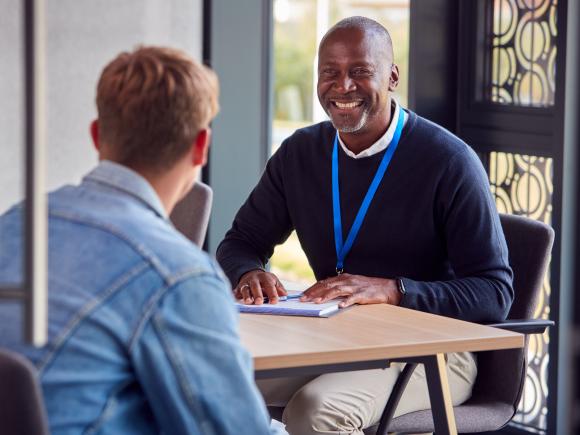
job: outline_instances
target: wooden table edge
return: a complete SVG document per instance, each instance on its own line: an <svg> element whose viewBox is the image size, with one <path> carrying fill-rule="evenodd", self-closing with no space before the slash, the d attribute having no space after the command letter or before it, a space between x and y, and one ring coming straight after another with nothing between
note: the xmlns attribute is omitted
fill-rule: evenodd
<svg viewBox="0 0 580 435"><path fill-rule="evenodd" d="M519 333L513 333L508 336L494 338L491 342L487 340L480 341L476 339L458 340L446 344L444 350L439 343L422 344L418 350L416 344L400 345L394 350L392 346L387 349L383 346L376 346L363 349L349 349L321 352L307 352L288 355L261 356L253 357L254 371L300 367L305 367L315 365L335 364L381 360L401 359L446 353L463 352L475 352L501 350L520 348L524 347L524 335Z"/></svg>

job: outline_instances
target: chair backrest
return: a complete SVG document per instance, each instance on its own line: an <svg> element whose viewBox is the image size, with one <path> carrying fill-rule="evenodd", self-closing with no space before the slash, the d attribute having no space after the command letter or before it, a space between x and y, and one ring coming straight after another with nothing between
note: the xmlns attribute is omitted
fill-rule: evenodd
<svg viewBox="0 0 580 435"><path fill-rule="evenodd" d="M28 360L12 352L0 349L0 433L15 435L49 435L47 420L36 370Z"/></svg>
<svg viewBox="0 0 580 435"><path fill-rule="evenodd" d="M202 247L205 239L210 216L213 194L210 187L200 182L196 182L190 191L175 207L170 217L175 227L193 242L200 247Z"/></svg>
<svg viewBox="0 0 580 435"><path fill-rule="evenodd" d="M554 230L549 226L541 222L520 216L501 214L500 218L509 251L509 261L514 273L513 288L516 296L508 317L512 319L528 319L533 317L541 292L544 279L550 259L554 236Z"/></svg>
<svg viewBox="0 0 580 435"><path fill-rule="evenodd" d="M509 261L514 273L513 285L515 297L508 318L513 319L529 319L533 318L542 289L544 279L550 259L554 236L554 230L546 224L525 217L501 214L500 218L509 251ZM515 410L519 402L524 384L527 364L527 339L524 349L516 349L478 353L478 376L474 388L472 398L476 399L480 398L485 401L495 400L512 405Z"/></svg>

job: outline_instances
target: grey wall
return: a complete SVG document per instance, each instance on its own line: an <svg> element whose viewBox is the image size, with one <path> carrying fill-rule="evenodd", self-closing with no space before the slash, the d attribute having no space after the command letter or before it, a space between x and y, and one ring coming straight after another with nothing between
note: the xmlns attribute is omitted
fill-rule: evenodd
<svg viewBox="0 0 580 435"><path fill-rule="evenodd" d="M22 109L23 87L23 59L22 55L23 45L21 34L21 2L17 0L0 0L0 63L0 202L0 213L4 210L9 203L21 198L24 190L23 173L23 161L24 138Z"/></svg>
<svg viewBox="0 0 580 435"><path fill-rule="evenodd" d="M88 133L89 123L97 116L94 100L97 80L103 67L120 51L132 49L139 44L167 45L186 50L196 59L201 60L202 34L202 0L46 0L47 28L46 46L47 52L47 125L48 129L47 170L47 186L49 190L66 183L75 183L98 161ZM23 96L21 0L0 0L0 118L0 213L23 196L23 135L22 104Z"/></svg>
<svg viewBox="0 0 580 435"><path fill-rule="evenodd" d="M211 63L220 78L221 93L220 98L221 111L212 125L213 137L210 156L209 181L214 191L213 211L208 242L210 252L214 253L226 230L230 227L235 214L257 181L265 165L271 141L271 91L271 30L272 0L246 0L242 1L213 1L211 7Z"/></svg>

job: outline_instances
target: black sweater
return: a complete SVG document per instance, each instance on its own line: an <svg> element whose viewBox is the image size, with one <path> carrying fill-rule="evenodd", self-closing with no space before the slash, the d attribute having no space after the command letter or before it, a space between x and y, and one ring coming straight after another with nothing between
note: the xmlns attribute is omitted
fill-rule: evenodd
<svg viewBox="0 0 580 435"><path fill-rule="evenodd" d="M450 132L410 112L397 149L369 208L358 235L344 263L345 273L385 278L402 277L406 290L400 306L471 321L494 321L506 318L513 299L512 278L506 243L484 169L473 150ZM331 159L335 130L329 121L295 131L270 159L258 184L237 214L231 228L218 248L217 258L234 286L245 272L265 266L276 245L284 242L294 228L317 280L335 275L336 257L333 233ZM351 159L339 147L339 177L344 240L385 151L363 159Z"/></svg>

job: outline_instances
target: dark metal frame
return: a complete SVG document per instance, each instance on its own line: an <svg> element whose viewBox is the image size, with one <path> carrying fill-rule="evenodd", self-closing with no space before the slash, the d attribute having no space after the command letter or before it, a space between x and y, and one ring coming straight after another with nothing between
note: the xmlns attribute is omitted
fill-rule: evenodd
<svg viewBox="0 0 580 435"><path fill-rule="evenodd" d="M389 424L394 416L397 406L408 383L418 363L408 362L400 373L394 386L381 416L380 422L376 434L381 435L387 433Z"/></svg>
<svg viewBox="0 0 580 435"><path fill-rule="evenodd" d="M424 357L417 359L410 358L403 361L407 363L397 379L381 417L376 435L387 435L390 424L403 393L416 367L420 363L425 364L426 372L434 369L432 360L426 360ZM531 319L520 320L510 319L499 323L488 324L488 326L528 335L531 334L542 334L550 327L554 327L554 321ZM433 393L438 395L437 402L435 402L430 389L437 387L428 380L428 386L431 398L431 403L438 409L433 409L433 413L434 417L441 414L446 415L446 411L440 407L443 402L440 390ZM440 429L435 426L435 430L439 433ZM438 424L434 421L435 425Z"/></svg>
<svg viewBox="0 0 580 435"><path fill-rule="evenodd" d="M211 10L212 0L203 0L202 9L202 60L205 65L211 67L211 43L212 19ZM201 181L210 186L210 166L209 162L211 157L211 146L208 152L208 157L206 165L202 168ZM209 252L209 237L206 236L202 248L204 251ZM208 224L206 232L209 234L211 221Z"/></svg>
<svg viewBox="0 0 580 435"><path fill-rule="evenodd" d="M213 67L220 77L221 87L224 91L220 97L222 108L219 118L213 125L212 145L206 167L202 174L204 182L212 187L215 193L213 207L223 217L211 220L208 242L211 251L215 250L220 240L216 239L216 234L221 238L230 224L223 221L225 216L234 215L236 210L232 209L236 201L247 193L260 175L270 152L271 127L270 120L272 94L270 90L272 81L271 75L272 27L273 4L272 0L259 0L250 2L247 6L236 6L234 12L223 2L203 0L203 57L205 62ZM233 62L240 68L240 62L244 65L241 70L243 78L249 83L249 87L239 85L240 75L227 66ZM242 138L241 142L247 145L247 149L240 156L240 138L234 133L245 127L250 133ZM226 173L222 170L227 167L231 169L231 161L246 167L244 171ZM247 98L258 111L241 108L240 102ZM239 50L241 45L252 48L248 53ZM237 87L237 91L224 92L232 86ZM232 153L226 151L231 145ZM220 171L215 170L216 166L220 166ZM232 155L237 156L232 161Z"/></svg>
<svg viewBox="0 0 580 435"><path fill-rule="evenodd" d="M329 364L313 365L294 367L255 370L255 379L264 379L286 377L296 377L307 376L326 373L333 373L351 371L388 368L391 365L389 360L383 359L379 360L339 363Z"/></svg>
<svg viewBox="0 0 580 435"><path fill-rule="evenodd" d="M442 376L446 377L443 353L434 355L429 355L388 360L377 360L293 367L255 370L255 379L261 379L300 376L348 371L373 369L389 367L391 362L400 362L407 363L396 383L383 414L377 434L386 433L387 427L410 377L417 364L424 364L435 428L437 435L448 435L456 432L454 415L450 403L450 397L446 397L449 393L449 387L442 384ZM446 401L450 408L446 408Z"/></svg>
<svg viewBox="0 0 580 435"><path fill-rule="evenodd" d="M562 400L558 403L557 428L559 433L579 433L580 426L576 426L580 421L578 412L580 400L575 403L570 399L573 395L575 378L577 387L580 373L578 365L573 363L574 354L580 355L580 330L572 328L574 315L578 315L580 298L578 294L578 285L580 277L579 259L580 239L578 228L578 218L580 199L580 181L578 169L580 164L580 47L578 43L580 20L580 5L576 2L568 2L568 28L567 41L571 42L567 51L566 108L565 112L564 149L563 165L564 169L563 186L563 202L565 206L562 225L561 278L559 313L561 326L558 336L559 347L558 352L558 395ZM576 311L573 307L576 299ZM573 342L577 346L570 346Z"/></svg>
<svg viewBox="0 0 580 435"><path fill-rule="evenodd" d="M565 347L569 355L562 355L560 372L561 380L560 386L567 388L560 392L564 397L573 399L564 404L564 410L558 418L560 433L580 433L580 364L580 292L578 291L580 279L580 232L578 228L578 215L580 211L580 177L577 168L580 168L580 45L579 41L580 33L580 5L576 2L569 2L568 9L568 30L567 40L573 42L568 48L568 77L566 85L567 97L571 98L566 106L566 154L568 191L566 197L566 207L570 207L571 222L568 222L569 238L572 245L562 257L569 271L564 277L566 288L562 296L566 298L561 305L563 309L562 318L569 326L569 331L562 331L561 342L568 343Z"/></svg>
<svg viewBox="0 0 580 435"><path fill-rule="evenodd" d="M212 0L203 0L202 9L202 60L205 65L211 67L212 63L211 54L211 46L212 17L211 12ZM202 180L204 183L209 185L210 173L210 168L208 163L202 168ZM208 162L211 154L211 148L209 149ZM207 241L204 244L204 249L206 249Z"/></svg>
<svg viewBox="0 0 580 435"><path fill-rule="evenodd" d="M555 138L562 129L563 99L563 91L565 79L565 41L566 1L558 3L558 34L556 42L558 46L555 105L551 107L519 107L480 101L476 97L478 85L483 81L480 68L483 63L483 42L479 30L484 28L486 17L481 9L481 5L491 0L460 2L459 39L459 57L465 61L458 63L458 75L459 81L457 101L458 111L456 130L477 152L501 151L517 153L528 153L540 156L556 157L561 153L562 141L556 142Z"/></svg>
<svg viewBox="0 0 580 435"><path fill-rule="evenodd" d="M270 149L272 133L273 91L273 2L269 0L262 0L263 15L262 13L264 35L262 41L262 47L263 55L261 61L263 70L268 71L266 80L262 83L261 90L267 96L262 118L260 127L262 148L261 150L262 162L264 166L270 155ZM212 67L212 6L213 0L203 0L202 9L203 18L202 41L202 53L203 63L208 66ZM209 163L202 169L202 181L211 186L210 181L210 170ZM211 157L211 147L208 162Z"/></svg>
<svg viewBox="0 0 580 435"><path fill-rule="evenodd" d="M465 60L457 65L459 82L457 102L458 110L456 129L457 134L466 141L482 156L494 151L552 157L554 162L552 225L556 233L551 264L550 281L552 292L550 296L550 319L560 324L560 282L562 210L564 135L564 95L566 76L567 0L559 0L557 13L558 31L556 42L558 49L556 64L556 90L554 107L516 107L478 101L474 93L481 78L477 76L477 70L481 65L482 41L477 39L479 33L473 29L481 29L486 18L481 9L481 4L490 0L459 1L459 58ZM548 390L554 393L558 392L559 327L552 328L548 350L550 357L548 376ZM548 394L547 433L557 433L557 408L558 394Z"/></svg>
<svg viewBox="0 0 580 435"><path fill-rule="evenodd" d="M20 286L0 286L0 299L21 301L25 307L25 320L23 325L27 341L39 347L46 343L47 335L47 209L44 185L45 113L44 103L45 41L44 29L45 19L45 0L25 0L23 10L24 60L25 82L25 139L26 161L25 167L26 179L24 209L24 240L23 281Z"/></svg>
<svg viewBox="0 0 580 435"><path fill-rule="evenodd" d="M549 378L547 433L565 432L564 422L573 411L566 411L567 403L557 404L558 390L558 376L560 380L560 386L569 384L570 370L567 366L567 352L571 352L568 345L557 346L566 341L566 307L572 299L573 283L578 281L579 274L569 270L580 260L566 261L580 247L580 232L574 233L576 211L571 196L580 202L580 188L575 180L573 186L564 186L563 167L564 154L563 139L565 84L571 80L579 81L573 77L578 68L574 69L566 80L566 55L573 47L566 48L567 26L573 31L574 23L578 24L578 13L567 22L568 10L578 6L563 0L558 3L558 48L555 105L549 108L512 107L478 101L474 92L477 77L474 73L484 65L477 63L476 50L483 42L477 40L476 30L485 17L477 7L481 0L411 0L410 69L409 99L411 108L419 114L435 121L457 134L476 150L485 167L489 169L489 151L495 151L549 156L554 159L553 226L556 232L551 271L551 318L559 325L551 330ZM566 214L562 213L563 187L578 190L566 197ZM567 177L576 176L569 171L575 172L574 164L567 167ZM570 149L580 144L567 143L567 156L571 155ZM522 430L508 428L505 433L526 433ZM565 97L579 99L573 92L569 92ZM568 122L575 123L571 116Z"/></svg>

